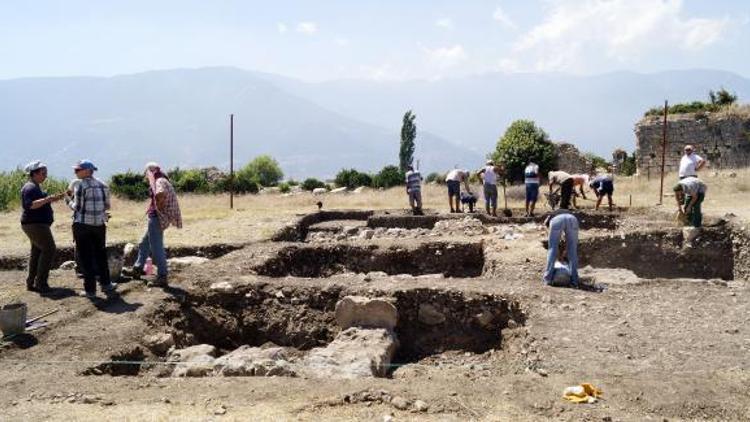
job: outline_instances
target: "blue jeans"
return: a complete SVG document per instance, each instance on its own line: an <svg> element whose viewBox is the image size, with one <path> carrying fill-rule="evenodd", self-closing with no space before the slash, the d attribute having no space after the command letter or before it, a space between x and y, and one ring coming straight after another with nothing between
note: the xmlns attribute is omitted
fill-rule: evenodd
<svg viewBox="0 0 750 422"><path fill-rule="evenodd" d="M547 264L543 280L547 284L551 284L554 276L554 265L558 257L558 249L563 231L565 233L567 257L571 273L571 284L576 287L579 281L578 270L578 261L577 250L579 223L576 217L571 214L560 214L550 220L549 245Z"/></svg>
<svg viewBox="0 0 750 422"><path fill-rule="evenodd" d="M157 216L149 216L147 230L142 239L139 246L138 255L134 267L142 269L149 255L152 256L153 264L157 266L158 276L167 276L167 270L166 254L163 239L163 230L161 229L159 220Z"/></svg>

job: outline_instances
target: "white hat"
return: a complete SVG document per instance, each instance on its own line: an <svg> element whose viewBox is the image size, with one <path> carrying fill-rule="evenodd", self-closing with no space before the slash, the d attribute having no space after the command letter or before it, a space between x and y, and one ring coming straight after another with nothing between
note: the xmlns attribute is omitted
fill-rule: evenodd
<svg viewBox="0 0 750 422"><path fill-rule="evenodd" d="M29 163L24 167L24 172L29 173L33 172L42 168L46 168L48 166L47 165L39 160L36 160Z"/></svg>
<svg viewBox="0 0 750 422"><path fill-rule="evenodd" d="M153 171L160 168L159 164L153 161L149 162L145 165L145 170L148 171Z"/></svg>

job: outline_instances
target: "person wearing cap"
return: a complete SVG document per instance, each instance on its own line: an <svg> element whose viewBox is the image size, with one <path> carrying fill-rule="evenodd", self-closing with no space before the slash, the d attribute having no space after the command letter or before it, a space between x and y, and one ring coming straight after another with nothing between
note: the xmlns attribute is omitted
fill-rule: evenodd
<svg viewBox="0 0 750 422"><path fill-rule="evenodd" d="M167 286L168 269L163 238L164 230L171 226L182 228L181 213L175 191L168 178L162 171L159 165L153 161L145 166L145 176L149 184L149 190L150 202L146 213L148 220L146 231L139 245L137 258L132 268L125 271L126 274L135 278L139 278L143 275L143 271L147 258L151 256L157 268L157 275L156 279L148 283L149 287L163 287Z"/></svg>
<svg viewBox="0 0 750 422"><path fill-rule="evenodd" d="M97 275L102 289L107 295L115 292L116 284L111 283L106 248L106 226L110 204L110 194L108 186L93 176L94 171L99 169L89 160L84 159L77 162L73 167L76 176L80 181L72 192L68 192L67 204L73 211L73 231L74 239L81 263L84 282L84 290L81 294L91 298L96 297L96 281Z"/></svg>
<svg viewBox="0 0 750 422"><path fill-rule="evenodd" d="M696 227L702 227L702 212L701 205L705 198L705 194L707 190L707 186L698 177L687 177L680 180L673 188L680 216L685 216L689 225Z"/></svg>
<svg viewBox="0 0 750 422"><path fill-rule="evenodd" d="M555 185L560 187L555 191L559 190L561 196L559 209L570 209L571 198L573 195L574 181L572 176L566 172L562 171L551 171L548 173L549 193L552 194L552 189Z"/></svg>
<svg viewBox="0 0 750 422"><path fill-rule="evenodd" d="M497 187L498 177L502 175L503 171L500 166L496 166L492 160L488 160L484 168L480 169L477 173L477 176L480 177L483 182L483 188L485 200L485 205L487 214L497 217L497 211L498 191Z"/></svg>
<svg viewBox="0 0 750 422"><path fill-rule="evenodd" d="M707 163L704 159L695 153L692 145L686 145L684 148L684 154L681 159L678 173L679 179L684 179L688 177L697 177L697 172Z"/></svg>
<svg viewBox="0 0 750 422"><path fill-rule="evenodd" d="M467 170L458 169L454 169L447 173L445 180L448 190L449 202L451 213L458 213L462 212L461 204L462 200L461 191L461 183L463 182L465 189L468 194L471 194L471 190L468 183L469 173Z"/></svg>
<svg viewBox="0 0 750 422"><path fill-rule="evenodd" d="M421 173L413 168L413 166L409 165L405 174L406 190L409 200L410 206L414 215L422 215L422 205L421 186L422 178Z"/></svg>
<svg viewBox="0 0 750 422"><path fill-rule="evenodd" d="M525 196L525 217L533 217L535 207L538 197L540 181L539 172L539 167L537 164L530 160L524 170L524 178L526 195Z"/></svg>
<svg viewBox="0 0 750 422"><path fill-rule="evenodd" d="M54 218L51 204L63 198L64 193L49 195L41 189L41 184L47 179L47 168L45 164L37 160L26 165L24 169L29 178L20 191L22 208L21 221L21 228L30 241L31 247L26 284L27 290L37 292L41 294L49 294L51 290L48 284L48 278L54 256L56 252L56 246L51 229Z"/></svg>

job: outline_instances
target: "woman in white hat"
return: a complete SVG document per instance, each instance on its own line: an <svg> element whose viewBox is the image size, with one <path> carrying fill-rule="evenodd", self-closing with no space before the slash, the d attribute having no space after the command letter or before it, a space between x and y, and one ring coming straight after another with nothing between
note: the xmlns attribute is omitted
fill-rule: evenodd
<svg viewBox="0 0 750 422"><path fill-rule="evenodd" d="M50 204L63 198L64 193L49 195L41 189L41 184L47 179L47 169L45 164L38 160L30 163L24 169L30 178L21 190L21 202L22 206L21 225L22 229L29 239L31 244L31 253L28 267L27 290L45 294L49 293L48 277L54 255L57 250L51 230L51 226L53 222L53 211Z"/></svg>

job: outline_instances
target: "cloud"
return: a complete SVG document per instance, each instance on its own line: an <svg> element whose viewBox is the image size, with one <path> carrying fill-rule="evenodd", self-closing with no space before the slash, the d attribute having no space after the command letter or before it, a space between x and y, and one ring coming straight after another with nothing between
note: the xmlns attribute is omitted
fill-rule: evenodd
<svg viewBox="0 0 750 422"><path fill-rule="evenodd" d="M517 27L516 23L511 20L510 18L500 6L497 6L494 11L492 16L494 20L498 22L504 26L510 29L516 29Z"/></svg>
<svg viewBox="0 0 750 422"><path fill-rule="evenodd" d="M288 30L288 28L286 24L282 23L277 23L277 29L280 34L285 34Z"/></svg>
<svg viewBox="0 0 750 422"><path fill-rule="evenodd" d="M447 30L453 30L455 27L453 22L450 18L444 17L445 18L440 18L436 20L435 25L440 28Z"/></svg>
<svg viewBox="0 0 750 422"><path fill-rule="evenodd" d="M428 48L424 48L424 50L428 56L429 60L438 66L443 68L455 66L465 61L468 56L462 45L458 44L448 47L443 47L432 49Z"/></svg>
<svg viewBox="0 0 750 422"><path fill-rule="evenodd" d="M343 47L349 46L351 43L349 39L339 37L341 38L338 38L334 39L334 43L338 46Z"/></svg>
<svg viewBox="0 0 750 422"><path fill-rule="evenodd" d="M296 29L297 32L307 35L311 35L317 33L318 29L317 23L313 22L301 22L297 24Z"/></svg>
<svg viewBox="0 0 750 422"><path fill-rule="evenodd" d="M596 61L612 61L636 64L644 57L652 53L678 50L688 52L700 50L718 42L729 25L729 19L689 18L684 16L682 0L551 0L549 9L542 23L532 28L518 39L513 49L518 57L523 56L532 60L534 69L540 71L558 70L571 71L582 70Z"/></svg>

